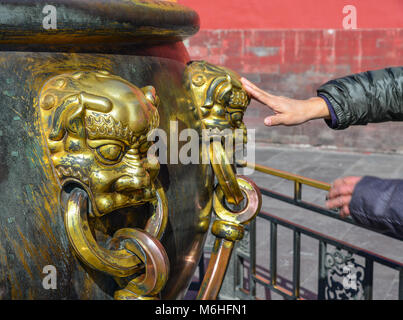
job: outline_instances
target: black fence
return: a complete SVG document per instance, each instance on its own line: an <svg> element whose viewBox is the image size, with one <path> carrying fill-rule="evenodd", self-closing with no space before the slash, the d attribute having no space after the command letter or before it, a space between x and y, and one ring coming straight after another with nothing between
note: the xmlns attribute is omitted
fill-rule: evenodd
<svg viewBox="0 0 403 320"><path fill-rule="evenodd" d="M342 299L360 299L369 300L373 299L374 263L396 270L398 274L398 291L396 299L403 300L403 264L370 251L358 247L266 212L260 211L258 218L263 219L269 223L270 227L265 235L269 241L269 248L270 262L263 266L256 264L256 219L248 226L246 237L234 252L233 268L229 269L226 276L226 282L230 278L232 290L225 289L224 298L241 299L256 299L256 286L260 285L270 292L274 292L287 299L319 299L323 300ZM376 232L379 231L357 225L351 218L341 218L337 212L325 208L302 200L303 185L307 185L313 188L326 191L330 189L330 185L325 183L271 168L255 165L254 167L257 171L294 182L294 195L288 195L282 194L260 187L263 198L263 202L270 198L285 202L291 205ZM308 237L318 242L318 255L317 294L307 294L301 295L301 236ZM292 280L279 277L277 272L278 264L277 259L278 226L291 230L293 234L293 265ZM199 266L199 278L203 277L205 262L204 257ZM209 255L210 248L207 244L204 256ZM193 283L191 288L196 289L197 284ZM246 163L241 164L245 166L250 166ZM259 239L263 238L259 234Z"/></svg>

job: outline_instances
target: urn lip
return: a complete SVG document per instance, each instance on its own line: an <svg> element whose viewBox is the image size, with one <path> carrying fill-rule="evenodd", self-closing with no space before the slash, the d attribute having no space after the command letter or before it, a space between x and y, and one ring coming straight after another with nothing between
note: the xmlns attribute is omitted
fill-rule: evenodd
<svg viewBox="0 0 403 320"><path fill-rule="evenodd" d="M200 20L196 11L172 1L154 0L5 0L0 0L0 51L61 51L76 52L92 50L97 52L110 51L116 46L116 53L123 47L166 44L181 41L197 33L200 27Z"/></svg>

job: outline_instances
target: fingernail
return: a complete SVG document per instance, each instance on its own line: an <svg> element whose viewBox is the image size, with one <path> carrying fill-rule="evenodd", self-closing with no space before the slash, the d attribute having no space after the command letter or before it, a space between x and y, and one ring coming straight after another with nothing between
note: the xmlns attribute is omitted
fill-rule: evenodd
<svg viewBox="0 0 403 320"><path fill-rule="evenodd" d="M267 126L271 126L272 123L271 118L267 118L264 120L264 124Z"/></svg>

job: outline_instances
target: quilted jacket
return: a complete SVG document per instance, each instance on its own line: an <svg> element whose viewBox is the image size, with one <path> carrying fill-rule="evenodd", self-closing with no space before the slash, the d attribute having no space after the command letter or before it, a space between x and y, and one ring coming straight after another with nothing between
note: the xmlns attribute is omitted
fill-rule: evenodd
<svg viewBox="0 0 403 320"><path fill-rule="evenodd" d="M330 81L320 87L317 92L320 97L324 98L328 105L332 119L325 122L333 129L339 130L347 128L352 125L365 125L369 123L375 123L389 121L403 121L403 67L395 67L352 75ZM349 207L352 218L360 224L373 228L383 233L403 239L403 180L393 179L382 179L366 175L355 187Z"/></svg>

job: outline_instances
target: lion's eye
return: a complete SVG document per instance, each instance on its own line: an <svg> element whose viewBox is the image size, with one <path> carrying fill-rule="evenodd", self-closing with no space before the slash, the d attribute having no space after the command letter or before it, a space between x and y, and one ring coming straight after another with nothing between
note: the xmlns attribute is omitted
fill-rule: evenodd
<svg viewBox="0 0 403 320"><path fill-rule="evenodd" d="M122 147L117 145L109 144L108 145L104 145L97 148L97 151L100 156L104 159L108 161L116 161L119 159L122 152Z"/></svg>

